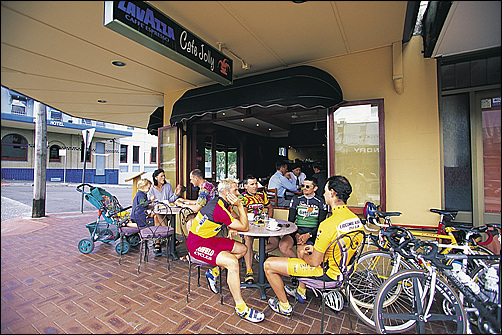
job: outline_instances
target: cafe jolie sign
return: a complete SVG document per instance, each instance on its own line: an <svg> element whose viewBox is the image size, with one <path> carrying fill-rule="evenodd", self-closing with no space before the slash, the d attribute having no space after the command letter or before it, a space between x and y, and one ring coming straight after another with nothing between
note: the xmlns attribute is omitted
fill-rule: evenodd
<svg viewBox="0 0 502 335"><path fill-rule="evenodd" d="M232 85L232 77L233 61L198 37L146 2L134 1L104 1L104 26L147 47L224 85Z"/></svg>

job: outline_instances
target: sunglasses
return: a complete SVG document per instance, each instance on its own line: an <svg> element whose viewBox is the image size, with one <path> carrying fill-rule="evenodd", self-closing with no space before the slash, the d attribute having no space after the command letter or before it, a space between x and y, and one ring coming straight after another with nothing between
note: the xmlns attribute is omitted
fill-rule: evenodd
<svg viewBox="0 0 502 335"><path fill-rule="evenodd" d="M306 188L307 189L315 187L313 186L301 184L301 186L300 184L301 188Z"/></svg>

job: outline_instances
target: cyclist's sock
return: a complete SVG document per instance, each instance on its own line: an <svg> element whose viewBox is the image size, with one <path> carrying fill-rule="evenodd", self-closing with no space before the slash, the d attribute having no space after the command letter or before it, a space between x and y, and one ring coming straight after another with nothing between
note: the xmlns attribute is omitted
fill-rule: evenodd
<svg viewBox="0 0 502 335"><path fill-rule="evenodd" d="M306 288L301 288L299 285L297 288L297 292L301 295L303 296L306 295Z"/></svg>
<svg viewBox="0 0 502 335"><path fill-rule="evenodd" d="M247 307L245 302L243 301L242 303L238 304L236 304L236 308L239 313L243 313L246 309L246 307Z"/></svg>
<svg viewBox="0 0 502 335"><path fill-rule="evenodd" d="M219 271L218 267L213 267L215 268L211 269L211 271L213 275L215 278L219 276Z"/></svg>
<svg viewBox="0 0 502 335"><path fill-rule="evenodd" d="M291 309L291 307L289 303L289 301L287 301L284 303L283 303L279 301L280 306L283 311L287 311Z"/></svg>
<svg viewBox="0 0 502 335"><path fill-rule="evenodd" d="M250 274L248 273L253 274L253 270L251 269L247 269L246 272L246 274Z"/></svg>

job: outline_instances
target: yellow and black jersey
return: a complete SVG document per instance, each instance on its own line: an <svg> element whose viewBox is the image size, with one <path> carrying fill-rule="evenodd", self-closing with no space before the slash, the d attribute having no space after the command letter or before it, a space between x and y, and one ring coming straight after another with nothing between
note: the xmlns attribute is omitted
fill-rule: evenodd
<svg viewBox="0 0 502 335"><path fill-rule="evenodd" d="M190 233L203 238L208 238L213 237L221 230L223 225L229 226L234 220L231 214L232 206L220 197L211 200L199 211L190 228Z"/></svg>

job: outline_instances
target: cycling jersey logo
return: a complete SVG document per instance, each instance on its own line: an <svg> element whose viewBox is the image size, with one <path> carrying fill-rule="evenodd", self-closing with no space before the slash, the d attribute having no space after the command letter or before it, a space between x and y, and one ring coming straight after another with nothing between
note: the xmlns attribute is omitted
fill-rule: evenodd
<svg viewBox="0 0 502 335"><path fill-rule="evenodd" d="M352 218L342 222L338 227L339 232L343 233L347 233L354 230L363 228L362 227L362 224L359 218Z"/></svg>
<svg viewBox="0 0 502 335"><path fill-rule="evenodd" d="M205 215L198 221L197 226L195 232L198 233L200 229L208 219L207 215Z"/></svg>
<svg viewBox="0 0 502 335"><path fill-rule="evenodd" d="M301 206L297 206L297 213L299 216L306 217L313 216L318 217L319 215L319 208L316 206L303 206L299 205Z"/></svg>

